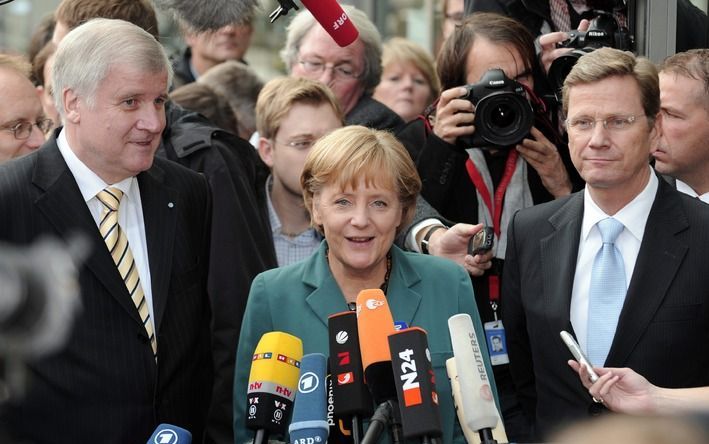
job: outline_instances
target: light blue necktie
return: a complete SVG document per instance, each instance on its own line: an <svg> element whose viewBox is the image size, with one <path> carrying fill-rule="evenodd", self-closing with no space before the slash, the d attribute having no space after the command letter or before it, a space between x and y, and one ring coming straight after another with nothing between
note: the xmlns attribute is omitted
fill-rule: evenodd
<svg viewBox="0 0 709 444"><path fill-rule="evenodd" d="M623 258L620 252L615 245L615 241L624 228L622 223L612 218L607 218L598 222L597 226L601 234L603 243L596 256L593 263L589 295L588 321L587 328L587 354L592 365L596 367L603 367L613 340L626 293L626 281Z"/></svg>

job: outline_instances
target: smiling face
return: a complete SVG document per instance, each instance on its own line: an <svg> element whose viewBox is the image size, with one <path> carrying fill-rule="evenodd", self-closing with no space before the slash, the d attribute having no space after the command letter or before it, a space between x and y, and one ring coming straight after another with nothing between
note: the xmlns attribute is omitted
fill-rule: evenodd
<svg viewBox="0 0 709 444"><path fill-rule="evenodd" d="M366 183L362 177L354 189L348 187L344 190L334 184L327 184L313 196L312 217L315 224L321 226L328 243L330 268L335 275L361 276L365 278L380 274L386 269L386 256L394 241L396 230L402 220L402 208L397 194L393 189L393 184L382 185L386 180L382 179L374 183Z"/></svg>
<svg viewBox="0 0 709 444"><path fill-rule="evenodd" d="M598 120L593 128L585 131L569 128L569 145L572 161L592 193L609 192L626 203L639 194L647 183L650 172L648 165L650 149L659 134L659 119L651 126L643 111L640 89L635 79L629 76L612 76L602 80L590 83L575 85L569 89L568 120L573 121L581 119ZM600 120L613 116L637 116L633 124L621 130L606 130Z"/></svg>
<svg viewBox="0 0 709 444"><path fill-rule="evenodd" d="M413 64L409 62L392 62L383 69L381 81L374 91L373 97L378 100L401 116L404 121L409 122L422 113L432 98L432 90L423 73Z"/></svg>
<svg viewBox="0 0 709 444"><path fill-rule="evenodd" d="M93 96L93 104L89 104L85 98L68 89L63 92L66 120L67 138L72 149L79 159L107 183L112 184L150 168L161 139L161 133L165 126L165 116L164 103L167 97L168 77L166 72L151 73L138 70L124 64L115 64L109 69L108 74L100 83Z"/></svg>

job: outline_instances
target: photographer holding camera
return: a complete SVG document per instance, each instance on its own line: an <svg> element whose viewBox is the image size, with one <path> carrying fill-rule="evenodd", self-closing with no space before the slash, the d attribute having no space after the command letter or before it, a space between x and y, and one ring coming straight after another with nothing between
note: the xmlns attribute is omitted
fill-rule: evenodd
<svg viewBox="0 0 709 444"><path fill-rule="evenodd" d="M571 164L567 149L550 123L543 105L531 92L534 86L531 73L536 60L532 37L521 23L497 14L481 13L468 17L447 40L439 53L437 67L444 91L437 105L435 126L418 158L418 168L423 183L422 196L445 217L451 220L472 224L482 223L493 228L495 235L493 266L481 276L472 278L478 309L489 333L504 331L497 315L499 303L499 279L505 252L507 224L514 211L569 194L573 189L580 189L581 183ZM518 408L508 370L506 353L498 354L501 358L493 364L508 435L511 441L524 440L528 432L526 419Z"/></svg>

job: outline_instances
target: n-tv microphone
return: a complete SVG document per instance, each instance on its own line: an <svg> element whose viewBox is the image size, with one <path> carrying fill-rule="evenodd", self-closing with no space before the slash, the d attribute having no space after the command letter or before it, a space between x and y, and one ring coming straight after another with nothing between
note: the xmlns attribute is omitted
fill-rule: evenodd
<svg viewBox="0 0 709 444"><path fill-rule="evenodd" d="M397 391L403 429L404 438L419 438L422 443L430 443L433 439L441 436L442 432L438 398L435 386L435 376L432 368L430 351L428 347L427 334L422 328L413 327L390 334L388 338L391 353L393 373Z"/></svg>
<svg viewBox="0 0 709 444"><path fill-rule="evenodd" d="M304 6L308 9L315 19L333 39L340 47L345 47L351 44L357 39L359 35L358 31L347 14L338 3L336 0L301 0ZM278 0L279 6L269 16L271 24L281 15L286 15L290 9L299 9L295 3L291 0Z"/></svg>
<svg viewBox="0 0 709 444"><path fill-rule="evenodd" d="M378 406L371 419L369 427L363 439L362 444L376 443L387 424L391 427L392 440L395 444L401 441L401 421L393 372L391 366L391 355L389 347L388 336L395 332L393 318L383 291L379 289L369 289L359 292L357 299L357 319L360 347L365 380L375 402Z"/></svg>
<svg viewBox="0 0 709 444"><path fill-rule="evenodd" d="M270 435L280 436L285 434L288 423L288 418L294 399L300 374L301 360L303 355L302 340L292 335L281 332L269 332L262 336L253 354L247 397L246 427L255 431L254 444L261 444L267 442Z"/></svg>
<svg viewBox="0 0 709 444"><path fill-rule="evenodd" d="M496 427L498 420L498 414L486 369L482 350L486 345L479 342L471 318L467 313L455 315L449 318L448 323L461 392L463 394L461 402L465 416L465 424L473 430L478 432L483 443L496 443L492 436L492 430Z"/></svg>
<svg viewBox="0 0 709 444"><path fill-rule="evenodd" d="M360 349L357 319L356 312L348 311L330 315L328 319L329 351L333 388L333 414L335 418L352 417L352 436L354 444L359 444L361 439L361 419L372 415L372 400L364 379L362 360Z"/></svg>
<svg viewBox="0 0 709 444"><path fill-rule="evenodd" d="M163 423L158 426L147 442L147 444L191 444L192 436L190 432L178 426Z"/></svg>
<svg viewBox="0 0 709 444"><path fill-rule="evenodd" d="M290 444L323 444L327 441L329 430L327 419L326 381L327 373L327 359L324 354L314 353L303 356L301 364L301 369L297 392L293 409L292 421L289 427Z"/></svg>

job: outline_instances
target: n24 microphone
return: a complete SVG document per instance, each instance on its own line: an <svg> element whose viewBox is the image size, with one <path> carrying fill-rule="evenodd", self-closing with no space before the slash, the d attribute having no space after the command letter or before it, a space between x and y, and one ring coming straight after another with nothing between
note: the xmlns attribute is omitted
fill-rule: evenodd
<svg viewBox="0 0 709 444"><path fill-rule="evenodd" d="M340 47L344 47L349 45L357 39L359 35L358 31L349 17L336 0L301 0L304 6L311 12L314 17Z"/></svg>
<svg viewBox="0 0 709 444"><path fill-rule="evenodd" d="M267 442L270 435L277 436L285 435L289 414L295 398L303 353L302 341L295 336L282 332L268 332L262 336L253 354L247 394L247 404L246 427L256 432L253 444L261 444Z"/></svg>
<svg viewBox="0 0 709 444"><path fill-rule="evenodd" d="M148 440L147 444L191 444L192 436L190 432L178 426L163 423L159 425Z"/></svg>
<svg viewBox="0 0 709 444"><path fill-rule="evenodd" d="M482 350L486 345L479 342L471 318L467 313L455 315L449 318L448 323L461 392L463 394L461 402L465 416L465 424L473 430L478 432L483 442L494 442L491 431L497 425L498 413L486 369Z"/></svg>
<svg viewBox="0 0 709 444"><path fill-rule="evenodd" d="M290 440L291 444L323 444L327 441L329 430L327 419L326 384L327 370L327 359L324 354L315 353L306 355L302 359L300 377L298 381L298 388L293 409L292 421L289 427Z"/></svg>
<svg viewBox="0 0 709 444"><path fill-rule="evenodd" d="M442 431L437 392L435 386L435 378L431 363L431 357L426 333L422 328L412 327L392 334L388 337L391 353L393 373L397 391L404 435L405 438L420 438L422 442L430 442L432 438L441 437Z"/></svg>

